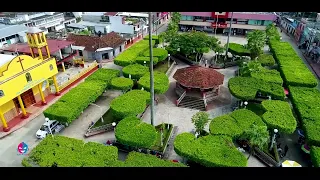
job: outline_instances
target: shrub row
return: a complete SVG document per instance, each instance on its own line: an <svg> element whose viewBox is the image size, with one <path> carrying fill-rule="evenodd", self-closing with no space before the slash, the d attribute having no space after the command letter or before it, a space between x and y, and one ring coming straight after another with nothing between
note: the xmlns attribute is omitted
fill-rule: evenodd
<svg viewBox="0 0 320 180"><path fill-rule="evenodd" d="M273 129L277 129L281 132L291 134L294 132L297 126L297 122L295 118L292 113L291 107L290 106L287 102L283 101L275 100L266 100L262 102L262 105L266 112L262 115L262 117L263 121L267 124L268 128Z"/></svg>
<svg viewBox="0 0 320 180"><path fill-rule="evenodd" d="M142 76L149 72L149 68L148 66L144 66L139 64L134 64L127 66L122 69L123 75L124 77L129 78L129 75L131 75L131 79L139 80Z"/></svg>
<svg viewBox="0 0 320 180"><path fill-rule="evenodd" d="M114 64L121 66L127 66L131 64L135 63L135 59L139 56L143 54L142 53L148 49L149 45L149 41L147 40L141 40L133 45L117 56L114 60ZM154 47L155 42L154 39L152 42Z"/></svg>
<svg viewBox="0 0 320 180"><path fill-rule="evenodd" d="M102 144L98 143L92 142L85 143L84 141L76 139L60 136L53 136L55 137L48 136L38 144L31 152L29 156L23 159L22 165L26 167L31 167L37 165L41 167L110 167L163 167L161 166L170 167L181 167L186 166L180 163L175 163L157 158L157 157L150 155L143 154L135 152L130 152L126 161L118 161L118 149L114 146L106 146Z"/></svg>
<svg viewBox="0 0 320 180"><path fill-rule="evenodd" d="M161 72L154 71L154 92L156 94L164 94L169 88L169 80L167 75ZM140 78L138 82L139 88L143 87L146 91L150 91L150 75L151 74L147 73L142 77Z"/></svg>
<svg viewBox="0 0 320 180"><path fill-rule="evenodd" d="M312 162L315 167L320 167L320 147L318 147L312 146L310 152Z"/></svg>
<svg viewBox="0 0 320 180"><path fill-rule="evenodd" d="M158 62L161 62L165 60L168 56L168 51L162 48L153 48L152 53L153 51L153 56L158 58ZM147 50L142 54L146 57L150 57L150 53L149 49Z"/></svg>
<svg viewBox="0 0 320 180"><path fill-rule="evenodd" d="M160 37L156 35L152 35L152 40L156 41L155 42L155 44L160 44L162 42L162 38L160 38ZM145 40L149 40L149 35L148 35L143 38Z"/></svg>
<svg viewBox="0 0 320 180"><path fill-rule="evenodd" d="M44 115L50 119L58 121L65 124L70 124L74 120L79 117L82 111L87 108L89 104L95 102L97 98L101 95L108 86L112 78L119 76L120 71L111 69L99 69L88 78L82 83L76 87L72 89L67 93L60 98L59 100L44 111Z"/></svg>
<svg viewBox="0 0 320 180"><path fill-rule="evenodd" d="M247 159L241 152L237 150L233 143L231 138L226 136L214 136L210 135L201 137L196 139L193 134L189 133L182 133L177 136L174 141L174 149L177 154L186 158L192 161L200 164L207 167L247 167Z"/></svg>
<svg viewBox="0 0 320 180"><path fill-rule="evenodd" d="M314 88L289 86L290 93L290 97L295 111L296 112L298 117L301 122L307 138L308 145L311 145L320 146L320 91Z"/></svg>
<svg viewBox="0 0 320 180"><path fill-rule="evenodd" d="M138 64L145 65L145 64L149 66L150 62L150 57L148 56L149 57L142 56L138 56L135 60L136 63ZM158 57L154 57L153 55L153 63L154 65L158 63L159 60Z"/></svg>
<svg viewBox="0 0 320 180"><path fill-rule="evenodd" d="M280 71L287 86L292 85L290 86L312 87L318 86L317 85L317 80L300 58L292 47L288 42L282 42L274 40L270 40L270 47L275 59L278 63L280 66Z"/></svg>
<svg viewBox="0 0 320 180"><path fill-rule="evenodd" d="M154 126L150 124L145 123L136 117L127 117L119 122L115 130L115 137L119 143L134 147L139 147L150 148L153 144L154 146L157 136L157 132Z"/></svg>
<svg viewBox="0 0 320 180"><path fill-rule="evenodd" d="M110 104L110 108L112 113L112 115L116 120L120 120L130 116L135 116L143 112L148 104L150 103L150 93L146 91L142 90L132 90L112 100Z"/></svg>
<svg viewBox="0 0 320 180"><path fill-rule="evenodd" d="M229 136L233 138L237 138L246 130L253 124L255 124L261 126L266 126L258 115L251 111L246 109L242 109L234 111L232 113L216 117L210 122L209 129L211 134L214 135L224 135Z"/></svg>
<svg viewBox="0 0 320 180"><path fill-rule="evenodd" d="M250 76L263 81L268 83L272 83L279 84L281 86L283 85L283 81L280 74L281 73L276 70L271 70L264 68L262 68L258 71L252 72L251 71Z"/></svg>
<svg viewBox="0 0 320 180"><path fill-rule="evenodd" d="M117 77L117 78L112 79L111 83L111 87L114 89L120 90L124 90L124 91L128 90L132 88L134 84L133 80L132 80L128 78L121 77Z"/></svg>
<svg viewBox="0 0 320 180"><path fill-rule="evenodd" d="M265 82L255 78L251 77L234 77L229 80L228 85L230 91L232 95L239 99L246 100L250 100L255 99L257 92L259 92L263 95L270 95L273 99L284 100L285 96L284 91L282 86L278 84Z"/></svg>
<svg viewBox="0 0 320 180"><path fill-rule="evenodd" d="M229 43L229 46L228 51L234 55L243 56L250 56L250 51L243 46L243 45L235 43Z"/></svg>
<svg viewBox="0 0 320 180"><path fill-rule="evenodd" d="M261 54L258 58L258 60L261 64L263 66L273 66L275 65L275 61L272 55L266 54Z"/></svg>

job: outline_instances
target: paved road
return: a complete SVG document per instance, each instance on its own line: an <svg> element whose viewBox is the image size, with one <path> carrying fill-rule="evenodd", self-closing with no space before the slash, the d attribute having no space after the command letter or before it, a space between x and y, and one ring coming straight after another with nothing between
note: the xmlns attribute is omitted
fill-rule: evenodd
<svg viewBox="0 0 320 180"><path fill-rule="evenodd" d="M168 25L169 21L166 21L161 27L157 29L158 30L152 33L154 35L158 35L163 32L167 30Z"/></svg>

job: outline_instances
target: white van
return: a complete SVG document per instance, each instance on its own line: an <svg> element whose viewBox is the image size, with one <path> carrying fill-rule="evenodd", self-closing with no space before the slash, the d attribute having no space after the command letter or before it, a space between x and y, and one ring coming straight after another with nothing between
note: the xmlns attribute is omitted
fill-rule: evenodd
<svg viewBox="0 0 320 180"><path fill-rule="evenodd" d="M49 120L49 118L45 118L45 122L46 121L40 128L36 133L36 137L39 139L43 139L44 138L49 134L54 134L59 132L66 127L58 122L59 121L53 120Z"/></svg>

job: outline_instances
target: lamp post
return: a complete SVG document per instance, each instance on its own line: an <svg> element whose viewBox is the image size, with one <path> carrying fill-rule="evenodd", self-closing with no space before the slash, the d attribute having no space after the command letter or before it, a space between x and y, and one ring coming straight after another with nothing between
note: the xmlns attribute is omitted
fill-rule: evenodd
<svg viewBox="0 0 320 180"><path fill-rule="evenodd" d="M246 110L246 106L248 105L248 102L246 100L244 103L245 107L244 107Z"/></svg>
<svg viewBox="0 0 320 180"><path fill-rule="evenodd" d="M93 105L99 108L100 109L101 119L102 124L104 122L103 117L102 109L101 106L97 105L98 104L91 103L91 105Z"/></svg>
<svg viewBox="0 0 320 180"><path fill-rule="evenodd" d="M114 130L116 126L116 122L113 122L112 124L113 128Z"/></svg>
<svg viewBox="0 0 320 180"><path fill-rule="evenodd" d="M219 15L217 15L216 21L215 32L215 36L216 38L216 34L218 25L218 19Z"/></svg>
<svg viewBox="0 0 320 180"><path fill-rule="evenodd" d="M276 142L276 140L275 139L278 132L278 130L276 129L274 129L274 136L273 134L271 145L269 151L271 151L273 147Z"/></svg>
<svg viewBox="0 0 320 180"><path fill-rule="evenodd" d="M151 13L153 12L149 12L149 42L150 60L150 95L151 101L150 112L151 124L154 126L154 94L154 89L153 66L153 54L152 49L153 51L152 42L152 28L151 26L152 22L152 18Z"/></svg>
<svg viewBox="0 0 320 180"><path fill-rule="evenodd" d="M168 54L168 67L170 67L170 54Z"/></svg>
<svg viewBox="0 0 320 180"><path fill-rule="evenodd" d="M225 67L225 62L227 58L228 55L229 41L232 28L233 14L233 13L232 11L231 17L229 30L228 35L227 41L226 52L224 60L224 69Z"/></svg>

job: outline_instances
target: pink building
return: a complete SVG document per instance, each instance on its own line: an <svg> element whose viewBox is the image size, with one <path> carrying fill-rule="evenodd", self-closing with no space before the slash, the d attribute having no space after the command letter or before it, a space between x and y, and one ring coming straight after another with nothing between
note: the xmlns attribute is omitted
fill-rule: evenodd
<svg viewBox="0 0 320 180"><path fill-rule="evenodd" d="M180 30L185 31L193 28L196 30L220 33L225 33L229 30L230 24L231 16L233 16L232 27L232 34L240 34L245 35L248 31L256 29L261 30L265 30L266 26L272 23L276 20L276 14L272 12L232 12L234 13L228 12L180 12L182 16L179 24Z"/></svg>

